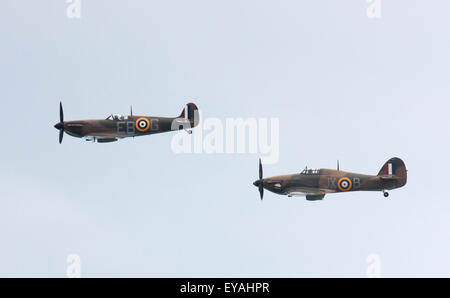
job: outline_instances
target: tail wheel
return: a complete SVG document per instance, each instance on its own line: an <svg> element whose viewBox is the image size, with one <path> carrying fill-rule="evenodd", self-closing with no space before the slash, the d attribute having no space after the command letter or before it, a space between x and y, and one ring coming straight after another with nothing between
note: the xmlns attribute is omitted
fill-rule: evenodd
<svg viewBox="0 0 450 298"><path fill-rule="evenodd" d="M383 194L385 198L389 197L389 193L385 191Z"/></svg>

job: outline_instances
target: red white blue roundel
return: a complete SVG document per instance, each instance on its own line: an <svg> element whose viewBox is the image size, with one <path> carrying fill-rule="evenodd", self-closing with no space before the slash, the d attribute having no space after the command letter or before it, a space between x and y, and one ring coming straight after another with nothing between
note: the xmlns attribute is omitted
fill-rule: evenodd
<svg viewBox="0 0 450 298"><path fill-rule="evenodd" d="M136 122L136 129L139 131L143 132L147 131L150 127L150 124L148 119L146 118L138 118Z"/></svg>

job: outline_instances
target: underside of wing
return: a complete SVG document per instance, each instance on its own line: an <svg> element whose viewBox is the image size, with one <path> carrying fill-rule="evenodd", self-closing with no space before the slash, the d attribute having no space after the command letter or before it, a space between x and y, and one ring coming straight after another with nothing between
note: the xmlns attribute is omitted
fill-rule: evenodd
<svg viewBox="0 0 450 298"><path fill-rule="evenodd" d="M286 193L289 197L296 196L305 196L307 200L313 201L316 200L321 200L324 198L326 194L332 193L336 192L334 190L326 189L303 188L299 188L295 187L297 188L292 188L287 191Z"/></svg>
<svg viewBox="0 0 450 298"><path fill-rule="evenodd" d="M122 138L125 136L120 135L120 137L117 133L113 132L103 132L101 133L90 133L85 136L87 137L104 138Z"/></svg>
<svg viewBox="0 0 450 298"><path fill-rule="evenodd" d="M105 143L114 142L118 140L117 138L97 138L97 142L100 143Z"/></svg>
<svg viewBox="0 0 450 298"><path fill-rule="evenodd" d="M83 138L87 141L91 141L95 142L96 141L99 143L108 143L117 141L121 138L119 137L114 137L96 136L87 136Z"/></svg>

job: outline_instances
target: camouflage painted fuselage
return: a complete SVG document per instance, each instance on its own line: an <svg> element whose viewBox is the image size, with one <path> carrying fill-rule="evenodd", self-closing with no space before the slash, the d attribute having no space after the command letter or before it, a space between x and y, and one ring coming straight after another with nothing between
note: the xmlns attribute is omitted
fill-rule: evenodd
<svg viewBox="0 0 450 298"><path fill-rule="evenodd" d="M191 128L193 126L188 126L189 122L184 121L184 119L178 118L148 117L133 116L125 119L117 120L119 119L105 120L90 120L70 121L64 122L65 131L70 135L76 137L88 137L121 138L141 136L165 132L175 130ZM138 125L137 119L147 119L149 125L148 129L141 129Z"/></svg>
<svg viewBox="0 0 450 298"><path fill-rule="evenodd" d="M355 191L380 191L389 190L401 187L405 185L407 181L407 171L403 161L397 158L392 158L383 167L378 175L368 175L329 169L310 169L298 174L275 176L253 182L256 187L262 182L264 188L276 194L292 196L299 195L305 195L308 200L321 200L326 194L333 193Z"/></svg>
<svg viewBox="0 0 450 298"><path fill-rule="evenodd" d="M104 120L88 120L68 121L57 123L54 127L74 137L84 138L103 143L116 141L123 138L141 136L180 130L189 130L199 124L199 115L197 106L192 103L188 103L178 117L167 117L137 116L133 115L129 116L113 115ZM62 105L61 107L61 115L62 113Z"/></svg>

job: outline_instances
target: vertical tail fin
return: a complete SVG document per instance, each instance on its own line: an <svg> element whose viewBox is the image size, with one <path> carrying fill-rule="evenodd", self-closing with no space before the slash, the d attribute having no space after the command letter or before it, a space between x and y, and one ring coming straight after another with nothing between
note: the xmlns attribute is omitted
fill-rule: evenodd
<svg viewBox="0 0 450 298"><path fill-rule="evenodd" d="M395 177L398 181L399 183L398 187L404 186L406 184L407 180L407 171L405 163L399 158L392 158L386 162L381 169L378 174L378 176L390 176Z"/></svg>
<svg viewBox="0 0 450 298"><path fill-rule="evenodd" d="M179 117L190 121L192 127L194 127L198 125L199 121L199 115L197 106L193 103L188 103L184 108L182 111L182 112Z"/></svg>

